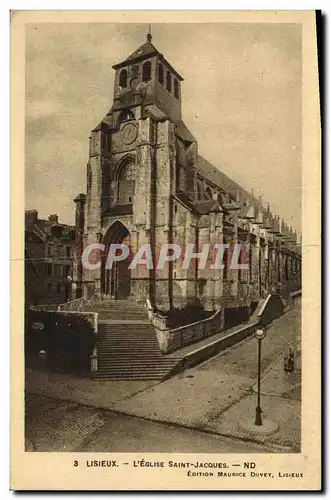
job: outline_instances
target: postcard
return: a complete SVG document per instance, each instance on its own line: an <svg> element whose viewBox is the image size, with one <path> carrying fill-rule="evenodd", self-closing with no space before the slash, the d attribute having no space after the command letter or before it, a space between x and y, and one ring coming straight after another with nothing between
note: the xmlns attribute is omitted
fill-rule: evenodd
<svg viewBox="0 0 331 500"><path fill-rule="evenodd" d="M11 305L11 489L16 490L178 490L319 490L321 486L321 278L320 274L321 216L321 132L316 11L11 11Z"/></svg>

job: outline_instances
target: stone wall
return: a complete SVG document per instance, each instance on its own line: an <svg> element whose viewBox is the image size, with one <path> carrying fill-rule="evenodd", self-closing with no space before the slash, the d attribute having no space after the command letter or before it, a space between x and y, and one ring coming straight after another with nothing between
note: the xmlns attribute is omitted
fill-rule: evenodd
<svg viewBox="0 0 331 500"><path fill-rule="evenodd" d="M187 325L171 330L166 327L166 319L156 314L153 318L153 325L154 325L161 352L167 354L205 338L215 334L222 330L224 327L224 310L217 311L212 317Z"/></svg>
<svg viewBox="0 0 331 500"><path fill-rule="evenodd" d="M46 311L28 310L25 319L25 360L27 366L35 364L39 357L41 351L44 353L46 364L49 369L61 369L78 373L84 374L97 369L96 339L98 330L97 319L97 314L89 312L55 311Z"/></svg>

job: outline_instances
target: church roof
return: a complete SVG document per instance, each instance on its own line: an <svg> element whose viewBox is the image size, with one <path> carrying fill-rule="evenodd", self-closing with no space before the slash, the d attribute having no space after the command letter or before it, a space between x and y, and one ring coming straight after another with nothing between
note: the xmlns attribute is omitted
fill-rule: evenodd
<svg viewBox="0 0 331 500"><path fill-rule="evenodd" d="M146 41L146 42L133 52L125 61L126 62L137 59L138 58L144 58L147 56L149 57L153 55L159 54L159 52L155 47L150 41Z"/></svg>
<svg viewBox="0 0 331 500"><path fill-rule="evenodd" d="M183 78L179 74L156 48L151 42L151 35L147 35L147 41L139 47L128 57L123 61L112 66L115 70L128 65L129 64L143 60L157 55L172 71L179 80L183 82Z"/></svg>
<svg viewBox="0 0 331 500"><path fill-rule="evenodd" d="M237 199L238 191L239 193L239 197L241 201L245 201L254 205L255 206L258 202L258 200L241 186L229 177L223 172L217 168L208 161L202 156L198 155L198 163L197 167L200 174L208 180L219 187L226 192L230 194L233 199Z"/></svg>

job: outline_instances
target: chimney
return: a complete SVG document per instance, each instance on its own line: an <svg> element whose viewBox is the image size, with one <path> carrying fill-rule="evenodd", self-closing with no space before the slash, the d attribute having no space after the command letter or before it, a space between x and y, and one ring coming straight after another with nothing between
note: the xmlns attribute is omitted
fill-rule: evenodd
<svg viewBox="0 0 331 500"><path fill-rule="evenodd" d="M28 228L32 228L36 223L37 225L38 217L38 212L35 208L34 210L29 210L25 211L25 227Z"/></svg>
<svg viewBox="0 0 331 500"><path fill-rule="evenodd" d="M53 223L56 223L57 225L58 221L58 215L56 214L51 214L50 216L49 214L48 220Z"/></svg>

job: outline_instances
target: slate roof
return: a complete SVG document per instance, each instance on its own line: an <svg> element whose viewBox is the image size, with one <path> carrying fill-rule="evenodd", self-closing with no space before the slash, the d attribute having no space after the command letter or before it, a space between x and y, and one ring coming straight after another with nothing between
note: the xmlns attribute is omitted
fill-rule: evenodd
<svg viewBox="0 0 331 500"><path fill-rule="evenodd" d="M216 185L226 192L230 194L233 199L236 199L238 190L240 195L240 201L245 201L254 205L258 203L258 200L241 186L234 181L220 170L218 169L203 157L199 155L197 168L199 173L208 180Z"/></svg>
<svg viewBox="0 0 331 500"><path fill-rule="evenodd" d="M133 52L129 57L125 59L125 63L130 61L139 58L137 57L141 57L143 58L147 56L149 57L156 54L159 54L159 52L155 47L150 41L146 41L146 42Z"/></svg>
<svg viewBox="0 0 331 500"><path fill-rule="evenodd" d="M127 58L123 61L112 66L113 69L118 69L134 62L138 62L145 59L153 56L158 55L161 60L168 66L180 81L183 81L183 79L179 73L174 69L168 61L164 58L163 54L159 52L156 48L151 42L152 41L148 40L139 47Z"/></svg>

